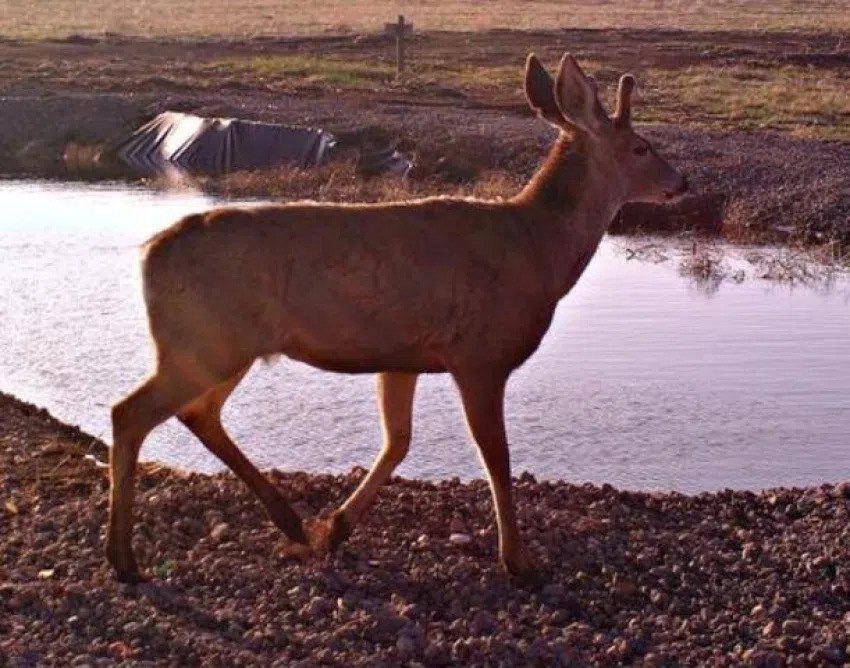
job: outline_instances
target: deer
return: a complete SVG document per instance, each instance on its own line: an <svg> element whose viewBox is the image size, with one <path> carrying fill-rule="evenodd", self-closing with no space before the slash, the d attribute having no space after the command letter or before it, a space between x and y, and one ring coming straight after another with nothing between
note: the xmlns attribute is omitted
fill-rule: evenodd
<svg viewBox="0 0 850 668"><path fill-rule="evenodd" d="M486 470L496 518L499 561L510 577L534 577L537 568L522 544L514 503L504 404L506 386L511 374L535 352L549 327L557 304L572 289L593 257L612 219L626 201L673 202L688 192L688 182L631 125L631 101L636 79L629 73L619 78L614 115L609 116L599 99L596 86L569 52L564 54L554 79L532 52L526 59L524 87L530 108L559 132L539 169L516 195L498 200L442 196L387 203L274 203L250 207L224 206L184 217L141 246L142 288L156 364L149 377L111 409L112 435L106 557L120 582L143 582L132 548L134 481L141 444L154 428L174 415L248 487L292 546L317 554L333 552L351 533L410 448L414 391L420 374L449 373L458 392L469 431ZM329 372L376 375L383 444L372 466L345 502L323 519L304 523L280 491L250 462L226 432L221 421L222 406L256 360L282 356Z"/></svg>

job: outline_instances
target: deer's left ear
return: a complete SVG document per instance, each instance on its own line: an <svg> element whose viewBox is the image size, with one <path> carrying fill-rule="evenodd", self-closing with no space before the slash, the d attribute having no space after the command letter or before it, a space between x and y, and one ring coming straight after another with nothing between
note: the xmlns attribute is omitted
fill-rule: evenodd
<svg viewBox="0 0 850 668"><path fill-rule="evenodd" d="M584 73L572 55L568 53L563 56L555 85L555 97L557 104L566 120L588 134L595 136L601 135L611 126L611 122L605 110L599 101L595 85Z"/></svg>
<svg viewBox="0 0 850 668"><path fill-rule="evenodd" d="M555 100L554 81L535 55L531 53L527 58L524 84L526 97L531 108L543 119L559 128L566 128L567 124Z"/></svg>

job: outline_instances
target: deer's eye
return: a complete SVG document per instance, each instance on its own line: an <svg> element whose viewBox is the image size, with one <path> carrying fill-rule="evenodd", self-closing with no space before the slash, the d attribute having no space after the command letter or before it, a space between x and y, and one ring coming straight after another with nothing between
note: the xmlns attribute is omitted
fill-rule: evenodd
<svg viewBox="0 0 850 668"><path fill-rule="evenodd" d="M649 152L648 146L642 144L637 146L633 149L633 153L638 156L644 156Z"/></svg>

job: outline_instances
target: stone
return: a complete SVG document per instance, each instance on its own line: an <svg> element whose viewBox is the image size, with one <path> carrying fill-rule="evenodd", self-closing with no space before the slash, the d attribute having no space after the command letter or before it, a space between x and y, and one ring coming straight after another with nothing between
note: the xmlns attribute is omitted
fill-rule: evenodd
<svg viewBox="0 0 850 668"><path fill-rule="evenodd" d="M806 627L805 623L800 620L792 619L787 619L782 624L782 633L793 636L799 636L805 633Z"/></svg>
<svg viewBox="0 0 850 668"><path fill-rule="evenodd" d="M210 533L211 538L216 541L221 541L227 534L229 530L229 526L227 523L221 522L214 527Z"/></svg>

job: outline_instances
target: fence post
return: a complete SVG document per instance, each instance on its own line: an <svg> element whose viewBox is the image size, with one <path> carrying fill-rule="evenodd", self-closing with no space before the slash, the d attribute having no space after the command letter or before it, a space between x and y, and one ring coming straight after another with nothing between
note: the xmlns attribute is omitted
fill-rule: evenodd
<svg viewBox="0 0 850 668"><path fill-rule="evenodd" d="M397 72L396 76L398 80L402 79L405 68L405 39L413 35L413 24L405 22L405 15L399 15L396 23L385 23L384 32L389 35L395 36L396 40L396 58Z"/></svg>

